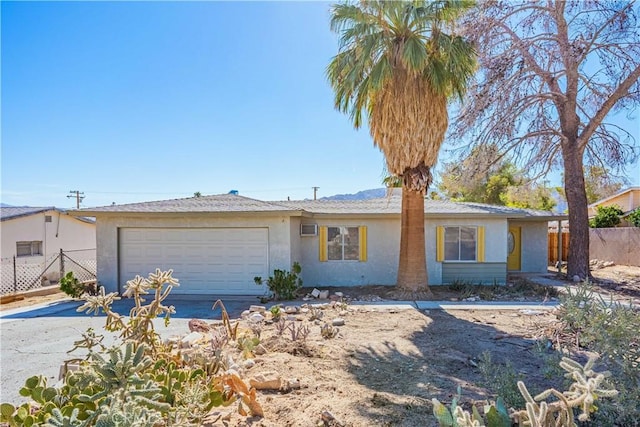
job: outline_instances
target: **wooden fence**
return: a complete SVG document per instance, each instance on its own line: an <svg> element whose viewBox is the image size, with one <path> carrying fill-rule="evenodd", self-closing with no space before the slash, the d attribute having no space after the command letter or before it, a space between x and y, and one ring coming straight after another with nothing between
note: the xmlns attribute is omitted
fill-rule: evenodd
<svg viewBox="0 0 640 427"><path fill-rule="evenodd" d="M560 260L558 256L558 231L554 232L548 232L548 265L555 265ZM562 256L561 261L566 262L568 258L569 244L569 232L562 232L561 241L562 239Z"/></svg>

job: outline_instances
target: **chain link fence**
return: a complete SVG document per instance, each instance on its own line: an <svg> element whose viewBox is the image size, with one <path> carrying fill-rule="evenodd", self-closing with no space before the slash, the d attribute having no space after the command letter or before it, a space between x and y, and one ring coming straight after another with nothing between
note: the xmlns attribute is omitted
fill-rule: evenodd
<svg viewBox="0 0 640 427"><path fill-rule="evenodd" d="M57 284L62 276L71 271L79 281L91 281L96 279L96 248L92 249L63 251L47 258L39 257L35 259L30 257L26 258L17 257L1 258L0 295L37 289L43 287Z"/></svg>

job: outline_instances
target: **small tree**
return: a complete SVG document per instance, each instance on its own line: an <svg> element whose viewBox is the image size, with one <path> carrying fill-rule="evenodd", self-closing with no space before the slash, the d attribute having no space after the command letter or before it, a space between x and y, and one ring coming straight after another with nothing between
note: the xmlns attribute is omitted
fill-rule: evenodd
<svg viewBox="0 0 640 427"><path fill-rule="evenodd" d="M597 206L596 209L597 213L595 217L589 221L589 226L592 228L605 228L614 227L621 222L620 215L624 213L620 207L616 205L612 205L610 206Z"/></svg>
<svg viewBox="0 0 640 427"><path fill-rule="evenodd" d="M628 218L631 224L636 227L640 227L640 207L638 208L637 208L629 214Z"/></svg>

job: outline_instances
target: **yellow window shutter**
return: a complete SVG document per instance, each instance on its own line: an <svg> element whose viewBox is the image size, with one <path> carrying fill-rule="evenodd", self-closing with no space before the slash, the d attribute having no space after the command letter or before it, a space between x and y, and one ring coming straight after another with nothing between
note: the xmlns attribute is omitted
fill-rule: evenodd
<svg viewBox="0 0 640 427"><path fill-rule="evenodd" d="M478 233L477 238L477 261L481 263L486 261L485 260L485 227L480 225L477 229Z"/></svg>
<svg viewBox="0 0 640 427"><path fill-rule="evenodd" d="M444 261L444 228L443 226L439 226L437 227L436 228L436 261L440 262Z"/></svg>
<svg viewBox="0 0 640 427"><path fill-rule="evenodd" d="M326 226L319 226L319 261L324 262L328 261L328 254L327 241L328 231Z"/></svg>
<svg viewBox="0 0 640 427"><path fill-rule="evenodd" d="M365 226L360 226L359 229L359 261L362 262L366 262L367 260L367 227Z"/></svg>

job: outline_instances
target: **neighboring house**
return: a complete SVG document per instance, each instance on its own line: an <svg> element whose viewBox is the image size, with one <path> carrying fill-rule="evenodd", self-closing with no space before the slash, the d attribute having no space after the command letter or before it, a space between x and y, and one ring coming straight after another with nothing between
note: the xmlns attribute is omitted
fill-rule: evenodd
<svg viewBox="0 0 640 427"><path fill-rule="evenodd" d="M96 248L96 234L95 221L89 218L75 217L58 208L52 207L1 207L0 212L0 223L1 257L3 261L14 258L34 263L47 259L63 250L71 250L92 249Z"/></svg>
<svg viewBox="0 0 640 427"><path fill-rule="evenodd" d="M395 285L397 273L400 233L401 195L396 192L393 196L377 199L350 201L287 201L267 202L230 194L82 209L72 213L97 218L97 278L107 291L122 292L127 281L138 275L146 276L156 268L173 270L181 285L173 292L259 295L265 293L265 286L256 286L254 276L266 278L276 269L290 270L294 262L300 262L305 286ZM507 271L543 273L547 271L547 221L567 218L552 213L477 204L425 200L425 237L429 283L435 285L460 281L476 283L505 283Z"/></svg>
<svg viewBox="0 0 640 427"><path fill-rule="evenodd" d="M587 206L588 210L589 219L597 215L596 207L603 206L610 206L617 205L623 210L623 221L619 226L631 226L628 222L624 221L624 217L640 206L640 187L636 186L637 187L630 187L611 196L600 200Z"/></svg>

